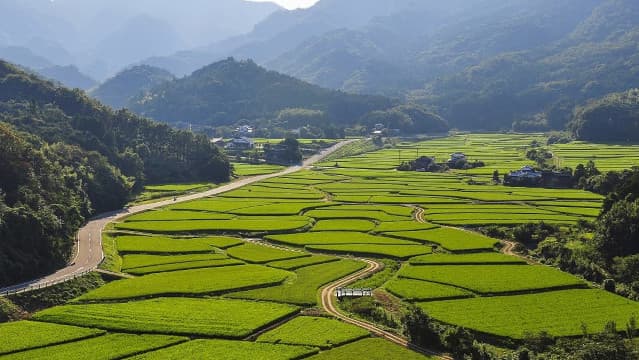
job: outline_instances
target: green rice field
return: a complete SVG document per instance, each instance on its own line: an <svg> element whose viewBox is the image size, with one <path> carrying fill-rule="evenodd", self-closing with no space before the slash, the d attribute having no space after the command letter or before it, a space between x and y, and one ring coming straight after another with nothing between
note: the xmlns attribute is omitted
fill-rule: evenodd
<svg viewBox="0 0 639 360"><path fill-rule="evenodd" d="M247 288L276 285L288 278L292 274L282 270L256 265L242 265L237 266L209 268L178 271L164 273L152 274L136 278L115 281L82 296L79 300L88 301L126 299L172 294L189 295L201 295L227 292Z"/></svg>
<svg viewBox="0 0 639 360"><path fill-rule="evenodd" d="M246 299L271 301L301 305L315 306L318 301L318 291L321 286L363 269L365 265L363 262L351 260L339 260L338 262L334 262L304 267L294 271L295 276L282 285L238 292L227 295L228 297Z"/></svg>
<svg viewBox="0 0 639 360"><path fill-rule="evenodd" d="M415 257L410 259L410 265L477 265L510 264L526 264L525 261L517 257L502 254L494 252L486 252L484 253L460 254L445 254L441 253Z"/></svg>
<svg viewBox="0 0 639 360"><path fill-rule="evenodd" d="M544 134L461 134L424 141L399 141L392 147L378 148L365 141L353 143L314 168L264 180L221 195L175 204L131 216L109 227L103 238L110 268L136 277L112 281L65 304L35 313L31 320L0 325L0 354L9 359L68 359L89 357L99 359L342 359L430 359L421 354L395 345L360 328L326 317L318 317L321 287L366 268L366 263L353 257L375 258L386 266L381 272L348 286L376 287L375 296L392 298L392 307L415 303L436 321L466 328L493 338L522 339L526 333L548 332L555 336L581 336L584 323L590 333L599 333L608 321L617 321L620 331L632 316L639 316L639 303L597 289L584 280L547 266L527 264L525 260L496 252L499 240L480 234L478 227L489 226L507 227L542 222L568 227L581 221L592 222L599 214L604 198L582 190L508 187L492 183L493 170L503 174L531 164L525 155L533 139L545 145ZM632 145L610 145L577 142L550 146L557 165L574 167L593 159L601 170L620 170L639 164L639 147ZM454 152L464 152L470 160L483 160L485 167L436 173L394 171L401 162L414 160L418 154L444 161ZM147 187L147 192L154 195L200 191L207 184L180 184ZM278 166L234 164L238 176L269 174L284 169Z"/></svg>
<svg viewBox="0 0 639 360"><path fill-rule="evenodd" d="M574 336L583 334L582 323L585 324L590 333L600 333L608 321L615 321L619 324L626 324L630 318L639 314L639 303L599 290L584 289L549 292L536 294L428 302L420 305L425 311L435 318L444 322L458 325L481 332L520 340L527 333L538 333L544 330L555 336ZM508 309L518 309L513 312Z"/></svg>
<svg viewBox="0 0 639 360"><path fill-rule="evenodd" d="M85 358L88 356L92 359L105 360L118 359L180 343L188 340L187 338L172 336L150 335L114 334L107 335L85 340L15 353L3 356L3 359L18 360L50 359L57 360L80 359Z"/></svg>
<svg viewBox="0 0 639 360"><path fill-rule="evenodd" d="M310 254L301 252L284 250L250 243L247 243L242 245L230 248L226 252L230 257L239 259L251 263L256 263L261 264L281 260L287 260L306 257L310 256Z"/></svg>
<svg viewBox="0 0 639 360"><path fill-rule="evenodd" d="M61 306L46 310L36 315L35 320L64 324L87 326L114 331L130 331L142 333L150 333L176 335L197 335L214 337L243 338L261 328L297 312L298 307L282 304L223 299L164 298L122 303L86 304Z"/></svg>
<svg viewBox="0 0 639 360"><path fill-rule="evenodd" d="M4 339L0 343L0 355L63 343L104 335L106 331L95 329L28 321L20 321L0 325L0 339Z"/></svg>
<svg viewBox="0 0 639 360"><path fill-rule="evenodd" d="M370 336L369 332L358 327L329 318L300 316L279 327L260 336L256 341L263 342L281 344L304 345L318 347L324 349L340 345Z"/></svg>
<svg viewBox="0 0 639 360"><path fill-rule="evenodd" d="M243 360L248 358L255 359L285 360L300 359L317 353L319 349L310 347L273 344L242 341L217 340L207 340L201 339L188 342L171 347L152 352L147 353L131 358L137 360L163 360L167 359L184 360L197 360L205 358L220 360Z"/></svg>
<svg viewBox="0 0 639 360"><path fill-rule="evenodd" d="M450 285L482 294L493 294L519 292L537 290L557 289L571 287L585 287L585 283L574 276L546 266L536 265L439 265L430 266L425 265L421 266L406 266L400 270L399 277L427 281Z"/></svg>
<svg viewBox="0 0 639 360"><path fill-rule="evenodd" d="M319 354L308 358L314 360L342 359L343 358L356 359L379 360L397 359L400 360L434 360L435 358L422 355L379 338L371 338L357 341Z"/></svg>
<svg viewBox="0 0 639 360"><path fill-rule="evenodd" d="M491 249L496 245L497 240L472 232L451 228L437 228L435 229L420 231L405 231L384 233L384 235L406 239L437 244L446 249L452 251L487 250Z"/></svg>

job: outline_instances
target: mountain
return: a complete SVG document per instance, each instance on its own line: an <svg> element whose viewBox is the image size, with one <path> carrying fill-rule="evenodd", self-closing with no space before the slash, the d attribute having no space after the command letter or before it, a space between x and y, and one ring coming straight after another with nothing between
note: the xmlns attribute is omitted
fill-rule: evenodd
<svg viewBox="0 0 639 360"><path fill-rule="evenodd" d="M98 84L95 80L80 72L78 68L72 65L66 66L54 66L38 69L37 73L48 79L59 82L66 87L87 90L92 88Z"/></svg>
<svg viewBox="0 0 639 360"><path fill-rule="evenodd" d="M637 83L637 50L634 45L639 27L639 3L631 0L565 0L513 1L478 0L471 3L434 1L409 2L405 7L374 18L362 26L338 29L314 36L309 36L295 47L264 63L266 67L321 86L357 93L366 93L397 97L435 109L456 128L496 130L502 129L535 130L563 129L571 117L575 106L589 99L635 87Z"/></svg>
<svg viewBox="0 0 639 360"><path fill-rule="evenodd" d="M13 46L0 48L0 59L13 63L20 64L21 67L28 71L34 72L48 79L58 82L67 87L74 88L78 88L86 90L96 85L96 81L84 74L76 67L71 65L65 66L55 65L46 58L42 56L38 55L28 48Z"/></svg>
<svg viewBox="0 0 639 360"><path fill-rule="evenodd" d="M76 0L2 0L0 4L0 47L15 46L27 48L55 65L75 65L83 72L96 79L103 80L125 67L149 57L169 55L174 52L203 46L230 37L250 32L254 25L281 8L273 3L260 3L241 0L189 0L180 2L148 0L129 1L125 0L96 0L92 1Z"/></svg>
<svg viewBox="0 0 639 360"><path fill-rule="evenodd" d="M97 59L108 59L108 63L104 61L95 62L92 72L98 74L100 79L107 77L125 65L133 63L151 55L160 55L172 53L186 46L185 40L181 38L178 32L169 22L147 16L137 16L127 21L118 29L110 34L96 45L95 55Z"/></svg>
<svg viewBox="0 0 639 360"><path fill-rule="evenodd" d="M132 67L121 72L106 81L96 88L91 91L89 94L103 103L117 109L126 107L132 101L135 96L144 93L161 84L176 79L173 75L167 71L162 69L146 65Z"/></svg>
<svg viewBox="0 0 639 360"><path fill-rule="evenodd" d="M353 29L364 25L376 17L403 9L410 5L415 0L351 0L347 1L331 0L322 0L311 8L288 11L284 10L275 12L262 21L256 24L252 31L245 34L218 41L199 48L179 52L170 56L156 57L144 60L143 63L165 68L178 76L188 75L195 70L213 62L231 56L239 58L250 58L260 64L264 64L285 52L293 49L298 45L309 38L340 29ZM458 3L462 0L450 0Z"/></svg>
<svg viewBox="0 0 639 360"><path fill-rule="evenodd" d="M639 54L636 47L639 32L639 3L629 0L608 0L599 2L589 14L566 36L545 46L516 52L508 52L496 55L463 70L431 81L421 89L411 92L410 96L416 101L434 106L454 125L465 128L503 129L509 128L512 121L518 129L533 130L562 129L570 119L575 105L592 98L598 98L613 92L623 91L635 87L639 78ZM629 27L628 22L616 19L634 19L634 27Z"/></svg>
<svg viewBox="0 0 639 360"><path fill-rule="evenodd" d="M322 114L313 125L320 126L355 124L363 115L375 110L384 110L396 105L395 101L384 97L355 95L321 88L282 74L265 70L252 61L239 61L229 58L196 71L190 76L162 84L136 99L129 107L137 113L178 126L186 126L190 124L206 128L232 125L242 120L255 121L261 120L276 121L281 112L288 109L301 109ZM293 129L307 124L289 124L288 128Z"/></svg>
<svg viewBox="0 0 639 360"><path fill-rule="evenodd" d="M0 47L0 59L13 63L18 64L23 67L33 69L39 69L54 66L54 64L44 57L37 55L31 50L25 47L13 46L8 46L6 47Z"/></svg>
<svg viewBox="0 0 639 360"><path fill-rule="evenodd" d="M442 75L454 73L501 53L520 51L547 45L568 35L580 21L589 15L598 0L566 0L556 1L544 0L532 2L515 0L504 3L490 0L481 0L470 4L444 7L441 2L427 1L412 4L406 9L374 19L362 28L336 31L308 39L296 48L267 63L266 67L324 86L352 91L383 93L393 93L415 88ZM387 68L385 75L392 81L379 81L375 76L379 67ZM334 71L336 67L343 70Z"/></svg>
<svg viewBox="0 0 639 360"><path fill-rule="evenodd" d="M230 166L225 156L204 136L176 130L136 116L126 111L115 112L87 97L80 90L69 90L25 72L0 60L0 176L0 287L44 273L64 264L72 250L74 235L85 219L97 213L122 208L134 191L147 182L206 181L225 181L229 180Z"/></svg>

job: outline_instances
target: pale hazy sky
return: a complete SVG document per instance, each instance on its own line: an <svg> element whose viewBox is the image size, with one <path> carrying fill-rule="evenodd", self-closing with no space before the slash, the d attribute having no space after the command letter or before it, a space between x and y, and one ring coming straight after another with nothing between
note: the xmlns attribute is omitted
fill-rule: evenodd
<svg viewBox="0 0 639 360"><path fill-rule="evenodd" d="M303 8L309 7L319 1L320 0L248 0L251 1L256 1L261 2L268 1L278 3L279 5L288 9Z"/></svg>

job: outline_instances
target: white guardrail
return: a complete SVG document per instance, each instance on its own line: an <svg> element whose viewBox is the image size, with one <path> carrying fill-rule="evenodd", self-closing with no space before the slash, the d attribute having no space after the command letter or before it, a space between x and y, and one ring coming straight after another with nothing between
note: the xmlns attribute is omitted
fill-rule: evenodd
<svg viewBox="0 0 639 360"><path fill-rule="evenodd" d="M47 288L73 280L86 275L92 272L98 268L94 266L94 268L80 272L68 275L59 279L51 281L45 282L37 282L30 285L22 284L3 289L0 289L0 296L6 296L19 294Z"/></svg>

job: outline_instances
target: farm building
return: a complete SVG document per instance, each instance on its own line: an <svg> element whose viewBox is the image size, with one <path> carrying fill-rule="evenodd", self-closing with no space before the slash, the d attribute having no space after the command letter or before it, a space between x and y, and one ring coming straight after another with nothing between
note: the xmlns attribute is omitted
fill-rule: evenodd
<svg viewBox="0 0 639 360"><path fill-rule="evenodd" d="M254 148L255 144L253 140L245 137L236 137L226 144L225 148L231 150L249 150Z"/></svg>
<svg viewBox="0 0 639 360"><path fill-rule="evenodd" d="M456 168L457 166L455 165L459 164L467 162L467 158L465 154L460 152L457 152L450 155L450 159L447 162L448 166L452 168Z"/></svg>
<svg viewBox="0 0 639 360"><path fill-rule="evenodd" d="M541 171L536 171L533 167L529 166L523 166L520 170L512 171L504 176L504 185L517 186L542 186L542 179L543 175Z"/></svg>

